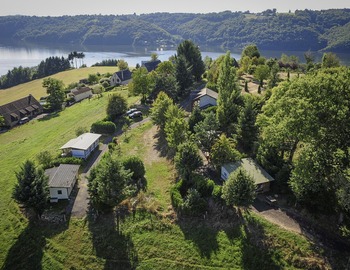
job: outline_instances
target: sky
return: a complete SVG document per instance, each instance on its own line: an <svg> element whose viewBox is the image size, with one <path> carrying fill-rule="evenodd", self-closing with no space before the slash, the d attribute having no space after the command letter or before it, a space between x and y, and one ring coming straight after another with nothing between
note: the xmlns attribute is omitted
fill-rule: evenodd
<svg viewBox="0 0 350 270"><path fill-rule="evenodd" d="M191 13L202 13L219 12L227 10L234 11L241 11L260 12L264 10L276 8L278 12L288 12L290 9L293 13L297 9L302 10L307 9L318 10L336 8L350 8L350 0L298 0L289 1L277 0L248 0L244 1L228 0L176 0L172 1L158 0L130 0L126 1L114 0L104 0L100 1L94 0L60 0L56 1L44 0L0 0L1 5L0 16L11 15L59 16L64 15L95 14L109 15L134 14L132 13L140 14L160 12L167 12L174 13L178 12Z"/></svg>

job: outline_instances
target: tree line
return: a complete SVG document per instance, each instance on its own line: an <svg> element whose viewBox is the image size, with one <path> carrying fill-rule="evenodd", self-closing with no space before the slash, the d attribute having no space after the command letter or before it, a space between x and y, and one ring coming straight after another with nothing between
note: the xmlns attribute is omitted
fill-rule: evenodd
<svg viewBox="0 0 350 270"><path fill-rule="evenodd" d="M49 57L39 63L38 67L16 67L9 71L4 75L0 77L0 89L4 89L18 85L22 83L52 75L59 72L64 71L70 68L70 64L69 60L63 57Z"/></svg>
<svg viewBox="0 0 350 270"><path fill-rule="evenodd" d="M26 40L33 42L52 42L83 44L137 45L142 46L165 44L178 45L182 40L190 39L202 46L220 46L228 48L237 47L243 48L246 44L255 43L262 49L287 50L318 50L325 49L337 52L349 52L349 31L350 9L330 9L321 11L307 10L296 10L295 12L281 13L274 10L267 10L261 13L224 11L224 12L204 14L178 13L174 14L166 13L161 13L134 15L96 15L48 17L8 16L0 17L0 39Z"/></svg>

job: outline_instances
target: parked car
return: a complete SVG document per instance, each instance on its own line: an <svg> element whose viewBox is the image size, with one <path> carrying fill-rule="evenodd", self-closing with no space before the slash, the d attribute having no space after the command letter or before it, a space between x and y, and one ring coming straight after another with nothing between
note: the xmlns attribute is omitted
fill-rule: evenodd
<svg viewBox="0 0 350 270"><path fill-rule="evenodd" d="M25 118L20 119L19 124L23 124L29 122L30 119L27 117L23 117Z"/></svg>
<svg viewBox="0 0 350 270"><path fill-rule="evenodd" d="M265 199L266 203L270 205L271 206L277 206L277 201L274 197L270 196L266 196Z"/></svg>
<svg viewBox="0 0 350 270"><path fill-rule="evenodd" d="M129 118L133 119L138 117L142 117L142 112L140 111L136 111L132 113L129 115Z"/></svg>
<svg viewBox="0 0 350 270"><path fill-rule="evenodd" d="M130 116L131 114L139 110L135 109L137 108L133 108L129 109L126 113L126 115Z"/></svg>

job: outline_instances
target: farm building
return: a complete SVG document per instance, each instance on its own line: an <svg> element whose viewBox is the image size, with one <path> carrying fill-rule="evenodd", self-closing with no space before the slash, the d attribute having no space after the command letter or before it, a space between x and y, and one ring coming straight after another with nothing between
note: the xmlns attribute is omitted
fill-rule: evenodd
<svg viewBox="0 0 350 270"><path fill-rule="evenodd" d="M256 185L256 191L259 192L265 192L269 191L271 182L275 179L271 176L258 164L253 159L249 158L245 158L241 160L233 163L229 163L225 164L221 167L221 178L226 181L230 174L237 170L238 168L242 168L246 170L248 174L252 176Z"/></svg>
<svg viewBox="0 0 350 270"><path fill-rule="evenodd" d="M72 89L70 93L66 96L70 97L68 98L73 97L76 103L84 99L88 98L92 96L92 92L91 88L87 87L77 87L79 88Z"/></svg>
<svg viewBox="0 0 350 270"><path fill-rule="evenodd" d="M5 126L12 127L21 122L19 121L24 118L29 119L43 112L43 107L31 94L27 96L18 100L8 103L4 105L0 106L0 113L4 118L5 122Z"/></svg>
<svg viewBox="0 0 350 270"><path fill-rule="evenodd" d="M193 100L193 105L192 107L197 105L199 108L204 109L211 106L216 106L217 104L218 93L208 88L203 88L197 95Z"/></svg>
<svg viewBox="0 0 350 270"><path fill-rule="evenodd" d="M130 82L132 78L132 74L130 70L128 69L124 70L123 70L116 72L111 76L110 83L111 86L121 85L125 85L129 83Z"/></svg>
<svg viewBox="0 0 350 270"><path fill-rule="evenodd" d="M99 139L101 136L101 134L89 133L84 133L78 137L73 139L69 141L64 145L60 148L63 152L63 155L70 155L74 157L80 158L87 159L94 150L98 147L99 143Z"/></svg>
<svg viewBox="0 0 350 270"><path fill-rule="evenodd" d="M49 177L49 181L48 185L49 185L50 198L51 202L56 202L60 199L68 199L71 193L78 178L78 173L80 165L64 164L60 164L60 166L52 168L45 170L45 174Z"/></svg>

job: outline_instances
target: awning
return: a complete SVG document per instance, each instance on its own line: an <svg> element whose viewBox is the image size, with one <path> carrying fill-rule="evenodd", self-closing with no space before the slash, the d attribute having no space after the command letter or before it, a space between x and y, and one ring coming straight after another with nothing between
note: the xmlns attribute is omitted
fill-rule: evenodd
<svg viewBox="0 0 350 270"><path fill-rule="evenodd" d="M31 112L35 110L33 107L30 106L25 108L28 112Z"/></svg>

